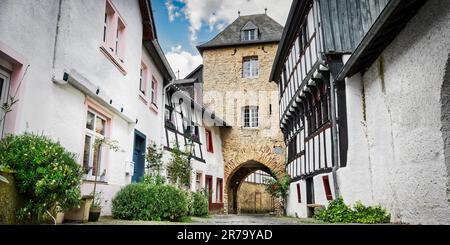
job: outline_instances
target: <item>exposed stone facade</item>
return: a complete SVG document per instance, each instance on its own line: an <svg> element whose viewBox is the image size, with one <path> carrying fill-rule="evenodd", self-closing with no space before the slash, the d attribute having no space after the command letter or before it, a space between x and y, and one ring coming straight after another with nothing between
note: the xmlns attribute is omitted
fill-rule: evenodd
<svg viewBox="0 0 450 245"><path fill-rule="evenodd" d="M283 137L278 124L279 116L278 91L277 84L268 82L271 69L277 49L277 43L223 48L208 49L203 52L204 68L204 102L206 107L212 110L231 125L231 128L223 128L221 132L224 162L225 166L224 175L225 190L224 197L226 213L232 206L232 197L233 193L230 189L230 181L232 177L245 168L247 169L235 180L242 182L248 174L255 170L271 171L280 173L284 171L284 150L275 154L275 148L284 146ZM241 109L245 106L259 106L259 127L255 129L247 129L243 127L243 113ZM255 78L243 78L243 63L244 57L258 57L259 65L259 76ZM241 184L232 183L235 192Z"/></svg>
<svg viewBox="0 0 450 245"><path fill-rule="evenodd" d="M239 198L238 204L240 207L242 213L266 213L273 212L275 207L274 203L275 201L273 197L269 193L265 191L266 186L263 184L250 183L246 182L241 185L240 191L238 194L238 200Z"/></svg>

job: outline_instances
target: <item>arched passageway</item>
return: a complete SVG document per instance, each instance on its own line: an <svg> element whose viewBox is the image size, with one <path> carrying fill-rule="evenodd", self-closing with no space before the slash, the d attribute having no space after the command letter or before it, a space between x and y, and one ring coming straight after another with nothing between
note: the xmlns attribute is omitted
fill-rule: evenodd
<svg viewBox="0 0 450 245"><path fill-rule="evenodd" d="M276 176L272 176L272 170L268 167L258 162L252 160L244 163L231 174L227 182L228 212L234 214L240 214L243 207L245 212L253 212L257 213L266 211L271 212L275 211L280 208L278 201L270 197L266 191L264 185L265 181L261 178L252 180L252 174L257 178L256 173L267 173L267 175L262 175L266 178L276 178ZM241 188L244 184L245 188ZM270 204L266 203L270 201Z"/></svg>
<svg viewBox="0 0 450 245"><path fill-rule="evenodd" d="M276 176L272 177L277 178L284 176L285 171L284 154L279 152L275 151L273 147L267 146L254 146L250 145L232 154L224 154L225 163L224 176L224 204L225 212L230 214L235 213L240 214L237 197L238 197L237 193L241 185L247 177L252 173L259 170ZM275 200L274 206L277 213L283 214L279 200Z"/></svg>

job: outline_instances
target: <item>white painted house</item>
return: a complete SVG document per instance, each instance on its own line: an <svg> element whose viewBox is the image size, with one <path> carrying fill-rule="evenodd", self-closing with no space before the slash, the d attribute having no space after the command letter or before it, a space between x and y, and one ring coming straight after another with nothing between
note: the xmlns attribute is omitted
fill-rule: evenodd
<svg viewBox="0 0 450 245"><path fill-rule="evenodd" d="M93 190L93 180L98 179L97 189L103 192L104 202L102 215L111 215L111 200L120 188L133 182L141 181L146 169L145 155L147 147L153 143L166 146L166 136L172 139L170 134L165 134L164 126L166 109L163 100L163 89L168 86L167 93L172 89L168 84L176 79L159 45L150 0L53 0L39 1L17 0L1 0L0 5L0 97L2 103L10 96L17 94L18 102L0 126L2 136L26 132L43 133L58 141L70 151L77 154L79 163L85 168L86 174L82 187L82 195L89 195ZM193 183L196 175L200 175L197 185L192 185L193 190L207 187L213 191L212 205L223 202L223 164L220 135L216 128L201 127L196 141L198 147L193 158ZM120 149L116 152L106 145L94 147L94 142L99 139L115 140ZM200 119L203 113L192 115L183 115Z"/></svg>
<svg viewBox="0 0 450 245"><path fill-rule="evenodd" d="M164 114L161 97L163 85L173 79L173 75L158 44L151 10L150 1L108 0L87 0L83 1L63 0L32 1L22 0L5 0L0 2L0 68L2 76L2 102L8 95L18 94L19 103L13 107L13 112L7 115L2 135L11 133L18 134L25 132L43 133L57 140L70 151L77 153L79 162L89 171L82 187L83 194L89 194L92 190L92 181L96 174L101 181L97 187L103 192L105 200L103 214L110 214L110 200L120 188L142 175L144 162L133 154L145 152L145 147L138 148L140 137L144 137L144 144L150 141L161 143L160 133L162 129L160 122ZM91 146L95 140L104 137L117 140L120 149L117 153L104 146L96 149ZM132 160L136 161L133 170Z"/></svg>
<svg viewBox="0 0 450 245"><path fill-rule="evenodd" d="M294 0L283 37L272 72L271 79L280 85L280 123L288 149L286 170L293 179L291 186L287 210L290 215L311 216L318 205L326 205L338 196L343 197L348 204L354 204L357 200L369 205L380 204L391 213L391 221L418 224L450 224L450 169L449 158L450 78L449 74L450 40L450 2L435 0L383 0L361 1L307 0Z"/></svg>

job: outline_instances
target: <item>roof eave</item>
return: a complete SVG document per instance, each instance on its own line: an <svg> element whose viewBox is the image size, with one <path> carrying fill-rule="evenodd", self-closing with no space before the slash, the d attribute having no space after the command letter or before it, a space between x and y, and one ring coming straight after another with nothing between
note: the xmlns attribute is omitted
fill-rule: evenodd
<svg viewBox="0 0 450 245"><path fill-rule="evenodd" d="M190 102L194 104L194 108L198 108L202 110L203 117L206 115L210 116L214 121L217 124L213 126L210 127L231 127L226 121L221 118L217 116L216 116L215 112L211 111L198 103L192 98L182 90L176 85L172 86L173 89L178 91L181 92L181 93L183 97L181 98L189 100ZM185 80L188 81L195 80L197 79L189 79Z"/></svg>
<svg viewBox="0 0 450 245"><path fill-rule="evenodd" d="M152 9L151 0L139 0L140 9L143 23L143 40L149 41L150 40L157 39L157 35L153 13Z"/></svg>
<svg viewBox="0 0 450 245"><path fill-rule="evenodd" d="M273 39L271 40L257 41L247 42L233 43L217 45L203 45L197 46L197 49L201 52L203 52L205 50L221 48L233 47L240 46L248 46L261 44L278 43L280 42L280 39Z"/></svg>
<svg viewBox="0 0 450 245"><path fill-rule="evenodd" d="M192 78L190 77L192 76L201 69L203 68L203 64L200 65L196 68L190 73L186 76L186 80L188 78Z"/></svg>
<svg viewBox="0 0 450 245"><path fill-rule="evenodd" d="M295 35L295 31L293 29L298 27L292 24L296 19L293 18L296 17L298 12L297 9L304 11L306 7L309 0L303 1L305 0L293 0L289 14L283 32L280 42L281 45L279 45L274 61L271 72L269 78L269 82L273 81L277 83L276 78L280 72L279 66L277 65L280 61L286 51L289 47L290 43L288 41L291 37ZM305 15L303 12L299 15ZM298 5L302 3L304 5Z"/></svg>
<svg viewBox="0 0 450 245"><path fill-rule="evenodd" d="M363 71L372 65L389 44L393 41L407 24L412 17L418 12L420 8L427 0L391 0L374 23L343 68L337 78L338 81L343 80L347 77L352 76L357 73Z"/></svg>
<svg viewBox="0 0 450 245"><path fill-rule="evenodd" d="M150 54L151 58L155 60L155 64L160 71L162 72L165 79L166 84L175 79L175 75L164 53L161 48L157 39L156 39L152 41L144 41L144 46Z"/></svg>

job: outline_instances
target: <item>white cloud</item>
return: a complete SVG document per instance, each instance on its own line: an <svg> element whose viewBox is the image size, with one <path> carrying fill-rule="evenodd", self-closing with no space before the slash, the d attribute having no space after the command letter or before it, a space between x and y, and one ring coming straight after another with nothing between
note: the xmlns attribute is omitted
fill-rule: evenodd
<svg viewBox="0 0 450 245"><path fill-rule="evenodd" d="M182 49L181 45L177 45L179 46L172 47L170 51L166 54L166 57L176 75L178 76L178 70L180 73L180 78L182 79L184 78L202 63L202 57L199 55L194 55Z"/></svg>
<svg viewBox="0 0 450 245"><path fill-rule="evenodd" d="M177 7L174 5L172 0L167 0L165 4L166 7L168 12L169 21L172 22L177 18L181 16L181 13L179 11L178 7Z"/></svg>
<svg viewBox="0 0 450 245"><path fill-rule="evenodd" d="M268 8L268 15L273 18L282 25L284 25L287 19L292 0L279 0L275 1L271 0L177 0L178 2L182 2L186 5L182 10L185 16L189 21L190 38L192 44L197 44L197 34L203 26L207 26L210 31L223 29L225 25L229 24L238 17L238 10L243 15L257 14L264 13L264 9ZM167 0L167 2L172 2L172 0Z"/></svg>

